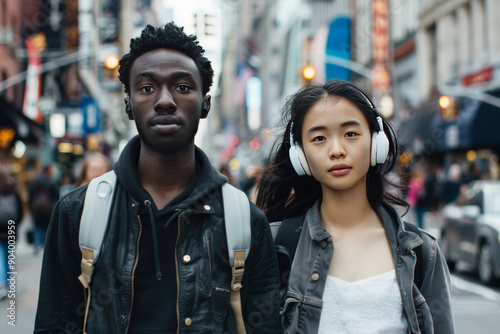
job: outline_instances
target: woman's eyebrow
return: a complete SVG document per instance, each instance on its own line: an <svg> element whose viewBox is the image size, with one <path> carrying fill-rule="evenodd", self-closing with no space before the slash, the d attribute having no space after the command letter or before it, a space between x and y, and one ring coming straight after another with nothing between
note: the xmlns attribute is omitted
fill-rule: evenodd
<svg viewBox="0 0 500 334"><path fill-rule="evenodd" d="M308 129L307 132L307 133L311 133L317 131L325 130L326 128L326 126L320 125L318 126L314 126Z"/></svg>
<svg viewBox="0 0 500 334"><path fill-rule="evenodd" d="M340 124L340 128L341 127L358 126L359 128L361 125L361 123L355 120L350 120ZM314 126L308 129L307 132L308 133L312 133L312 132L325 130L327 127L323 125L317 125L319 126Z"/></svg>
<svg viewBox="0 0 500 334"><path fill-rule="evenodd" d="M341 127L356 126L361 126L361 123L355 120L350 120L345 122L340 125Z"/></svg>

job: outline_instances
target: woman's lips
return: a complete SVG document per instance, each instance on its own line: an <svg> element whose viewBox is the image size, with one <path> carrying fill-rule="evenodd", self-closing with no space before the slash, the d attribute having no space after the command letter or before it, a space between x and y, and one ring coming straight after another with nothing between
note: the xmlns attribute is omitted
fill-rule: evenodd
<svg viewBox="0 0 500 334"><path fill-rule="evenodd" d="M337 176L345 175L349 173L350 173L351 167L346 164L335 164L337 165L333 165L329 170L330 173Z"/></svg>

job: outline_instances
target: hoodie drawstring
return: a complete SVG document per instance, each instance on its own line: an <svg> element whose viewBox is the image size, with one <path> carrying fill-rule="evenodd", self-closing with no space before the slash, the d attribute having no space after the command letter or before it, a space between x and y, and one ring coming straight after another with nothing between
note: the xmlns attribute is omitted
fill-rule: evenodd
<svg viewBox="0 0 500 334"><path fill-rule="evenodd" d="M151 223L154 251L155 264L156 276L157 280L161 280L162 276L159 259L158 242L157 238L158 238L156 229L156 225L153 211L151 207L151 202L145 199L144 204L147 208L149 213ZM181 215L187 215L191 214L192 210L191 209L187 209L181 212L178 208L173 215L168 219L164 226L167 227L173 220Z"/></svg>
<svg viewBox="0 0 500 334"><path fill-rule="evenodd" d="M156 275L157 280L161 280L162 279L162 275L160 267L159 257L158 250L158 243L157 238L156 225L153 212L151 207L151 203L149 200L145 200L143 204L147 207L149 214L151 223L153 240L154 250L155 263Z"/></svg>

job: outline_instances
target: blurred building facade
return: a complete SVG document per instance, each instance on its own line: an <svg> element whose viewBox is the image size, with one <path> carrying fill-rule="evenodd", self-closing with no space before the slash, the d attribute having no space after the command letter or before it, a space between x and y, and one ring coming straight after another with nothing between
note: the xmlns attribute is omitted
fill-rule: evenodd
<svg viewBox="0 0 500 334"><path fill-rule="evenodd" d="M413 95L401 88L401 97L405 98L401 115L400 140L411 153L430 158L445 168L457 161L465 166L475 164L483 170L486 178L498 178L498 156L500 152L500 133L495 129L500 120L500 37L498 33L500 26L500 0L472 0L468 1L446 0L434 1L424 0L413 3L418 15L418 28L412 35L416 50L416 88ZM410 17L403 11L396 11L393 16L395 20L403 21Z"/></svg>
<svg viewBox="0 0 500 334"><path fill-rule="evenodd" d="M128 50L130 38L145 26L145 22L154 24L154 0L0 0L0 7L0 95L0 165L13 173L18 178L21 194L27 183L34 178L43 165L55 164L60 173L72 170L86 151L100 151L116 159L122 145L131 135L131 124L123 110L123 89L117 77L117 67L107 66L105 62L111 56L116 60Z"/></svg>
<svg viewBox="0 0 500 334"><path fill-rule="evenodd" d="M276 134L281 109L287 97L309 81L323 81L333 78L350 80L369 92L381 112L396 128L403 151L412 159L429 158L445 168L454 162L495 164L500 150L500 133L493 128L500 120L500 80L499 76L500 56L500 0L417 0L399 1L377 0L333 1L315 0L273 1L243 0L233 2L235 17L231 31L223 50L223 70L221 76L221 103L224 122L232 124L233 132L246 141L257 138L263 142L260 130L269 129ZM258 77L261 83L260 124L254 129L249 121L252 112L245 102L248 98L246 87L253 77ZM315 78L304 79L301 70L310 64L316 71ZM450 103L440 106L439 101L445 95Z"/></svg>

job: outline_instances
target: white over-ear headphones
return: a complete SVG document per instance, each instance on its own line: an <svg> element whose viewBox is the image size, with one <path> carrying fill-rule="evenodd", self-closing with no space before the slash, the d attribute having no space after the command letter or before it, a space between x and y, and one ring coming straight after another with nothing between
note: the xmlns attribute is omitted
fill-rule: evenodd
<svg viewBox="0 0 500 334"><path fill-rule="evenodd" d="M309 168L307 160L303 151L301 147L297 145L293 138L293 121L290 127L290 143L289 156L293 167L296 172L299 176L306 175L312 175Z"/></svg>
<svg viewBox="0 0 500 334"><path fill-rule="evenodd" d="M375 166L377 164L384 164L387 158L389 149L389 142L387 137L383 129L383 123L381 117L378 115L376 119L379 126L379 131L372 134L372 138L371 157L371 166ZM374 106L371 108L375 110Z"/></svg>
<svg viewBox="0 0 500 334"><path fill-rule="evenodd" d="M349 85L358 91L365 99L370 107L377 115L376 119L379 127L379 131L372 134L370 163L373 167L378 164L384 164L388 156L389 146L389 141L384 131L382 119L378 113L378 112L366 95L355 86ZM289 156L294 169L299 176L304 175L312 175L302 148L293 140L293 121L290 127L290 143Z"/></svg>

